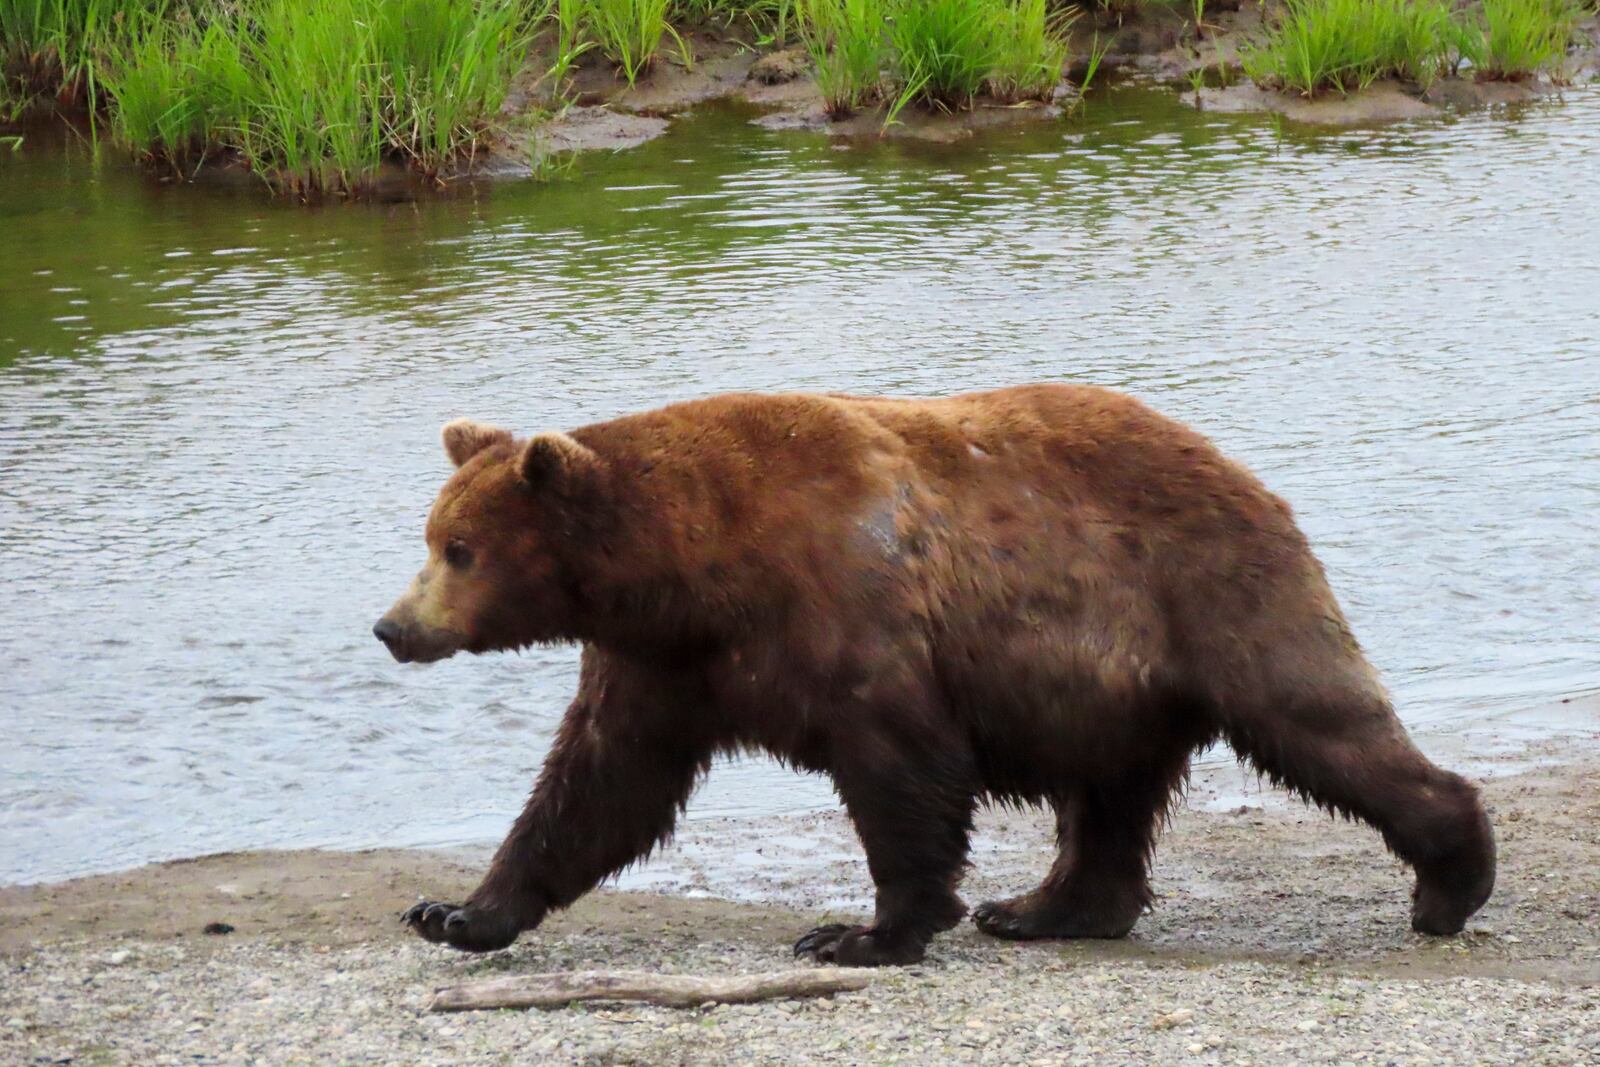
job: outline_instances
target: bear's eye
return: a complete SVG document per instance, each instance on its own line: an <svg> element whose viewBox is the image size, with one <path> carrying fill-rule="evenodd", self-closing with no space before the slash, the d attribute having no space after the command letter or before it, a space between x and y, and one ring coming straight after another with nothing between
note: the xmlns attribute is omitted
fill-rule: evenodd
<svg viewBox="0 0 1600 1067"><path fill-rule="evenodd" d="M447 564L453 568L464 569L471 565L473 556L471 550L462 542L458 540L451 540L447 544L444 554Z"/></svg>

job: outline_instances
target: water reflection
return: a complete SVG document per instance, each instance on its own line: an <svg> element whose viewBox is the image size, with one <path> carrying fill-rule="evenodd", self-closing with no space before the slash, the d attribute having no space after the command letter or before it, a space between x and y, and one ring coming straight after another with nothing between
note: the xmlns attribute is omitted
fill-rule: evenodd
<svg viewBox="0 0 1600 1067"><path fill-rule="evenodd" d="M0 880L54 877L212 849L258 845L443 843L497 838L520 800L572 685L575 657L565 649L407 670L389 662L366 629L417 565L422 517L445 470L436 427L466 412L525 429L578 424L667 400L734 388L943 392L1044 378L1080 378L1129 388L1213 435L1294 502L1363 638L1417 729L1458 731L1599 681L1595 514L1600 508L1600 256L1599 92L1582 90L1558 107L1373 132L1289 137L1264 120L1197 115L1158 97L1119 93L1083 120L963 146L835 145L817 136L761 132L736 112L711 111L642 150L586 161L578 183L500 188L422 204L303 210L241 191L170 189L89 160L81 145L0 158L0 622L6 648L0 707L18 728L0 756ZM827 788L756 763L720 772L697 801L698 811L761 813L828 803Z"/></svg>

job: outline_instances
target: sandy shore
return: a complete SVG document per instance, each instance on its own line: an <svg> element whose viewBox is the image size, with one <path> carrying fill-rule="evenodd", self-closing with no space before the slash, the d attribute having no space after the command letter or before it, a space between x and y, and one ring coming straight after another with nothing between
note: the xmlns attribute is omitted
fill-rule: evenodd
<svg viewBox="0 0 1600 1067"><path fill-rule="evenodd" d="M593 968L712 974L751 973L789 966L787 945L824 914L848 918L869 892L861 859L837 814L781 821L735 847L769 857L727 877L728 828L703 826L629 882L664 892L599 891L505 952L473 959L412 940L394 919L418 895L461 896L480 870L477 857L406 851L238 853L49 885L0 889L0 1063L568 1063L572 1064L1282 1062L1465 1063L1469 1062L1600 1063L1600 730L1586 738L1480 760L1501 846L1497 894L1460 939L1425 940L1407 927L1407 875L1366 828L1333 821L1266 790L1226 807L1240 773L1228 767L1198 776L1192 806L1178 813L1157 855L1157 905L1126 942L1009 944L982 937L968 924L937 940L923 966L882 973L868 989L831 1000L698 1010L592 1006L548 1012L432 1016L421 1010L431 989L477 975ZM985 815L965 893L969 903L1029 886L1048 862L1046 824L1038 815ZM210 921L235 927L227 936L201 933ZM767 902L758 904L691 895L710 892Z"/></svg>

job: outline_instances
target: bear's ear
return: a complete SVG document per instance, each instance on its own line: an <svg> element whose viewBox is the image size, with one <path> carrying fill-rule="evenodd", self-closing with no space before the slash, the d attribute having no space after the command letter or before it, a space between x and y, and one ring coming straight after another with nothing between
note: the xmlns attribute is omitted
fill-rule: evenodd
<svg viewBox="0 0 1600 1067"><path fill-rule="evenodd" d="M445 451L454 465L459 468L482 450L493 445L512 442L513 436L509 431L464 418L452 421L443 427L441 435Z"/></svg>
<svg viewBox="0 0 1600 1067"><path fill-rule="evenodd" d="M581 496L587 491L597 488L603 476L604 462L597 453L563 432L546 432L531 436L524 446L521 461L521 472L524 480L533 490L548 490L569 498Z"/></svg>

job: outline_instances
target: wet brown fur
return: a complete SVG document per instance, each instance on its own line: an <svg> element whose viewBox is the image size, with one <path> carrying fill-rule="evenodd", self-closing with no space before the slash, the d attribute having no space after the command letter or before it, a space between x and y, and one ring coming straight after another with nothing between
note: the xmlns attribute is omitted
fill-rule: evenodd
<svg viewBox="0 0 1600 1067"><path fill-rule="evenodd" d="M1148 869L1156 833L1197 748L1219 737L1276 781L1329 810L1369 821L1418 875L1412 922L1424 932L1455 933L1491 892L1494 842L1475 788L1424 759L1405 734L1286 505L1197 434L1114 391L1043 384L931 401L804 395L723 395L525 441L467 423L445 433L460 468L445 486L428 524L429 565L391 615L405 659L569 640L583 643L581 681L532 795L480 887L464 906L418 906L407 918L422 936L470 949L498 948L660 843L716 753L753 749L831 776L862 840L879 899L872 926L818 928L797 949L841 964L907 963L966 912L957 894L974 807L982 800L1053 805L1061 853L1044 883L1030 894L977 909L979 927L1004 937L1122 936L1149 902ZM452 541L471 551L466 568L445 562Z"/></svg>

